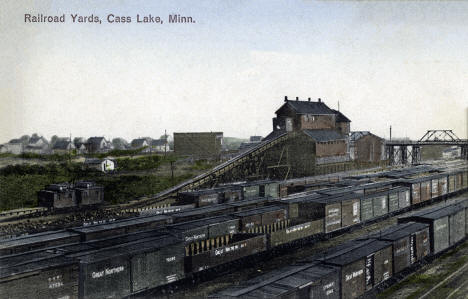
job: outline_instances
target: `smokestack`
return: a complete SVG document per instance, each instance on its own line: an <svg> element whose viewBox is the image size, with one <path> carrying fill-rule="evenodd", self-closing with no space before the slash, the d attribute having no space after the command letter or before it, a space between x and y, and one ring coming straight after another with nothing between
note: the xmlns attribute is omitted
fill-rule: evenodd
<svg viewBox="0 0 468 299"><path fill-rule="evenodd" d="M312 101L311 100L310 96L308 99L308 102Z"/></svg>
<svg viewBox="0 0 468 299"><path fill-rule="evenodd" d="M288 102L288 97L286 95L284 98L285 103L287 100Z"/></svg>
<svg viewBox="0 0 468 299"><path fill-rule="evenodd" d="M296 97L296 101L300 100L299 99L299 97Z"/></svg>
<svg viewBox="0 0 468 299"><path fill-rule="evenodd" d="M320 103L321 102L321 98L318 98L318 102Z"/></svg>

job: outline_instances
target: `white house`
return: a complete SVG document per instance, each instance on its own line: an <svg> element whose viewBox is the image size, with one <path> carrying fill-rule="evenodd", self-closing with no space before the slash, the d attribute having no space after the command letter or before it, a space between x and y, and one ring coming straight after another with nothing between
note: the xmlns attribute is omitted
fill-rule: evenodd
<svg viewBox="0 0 468 299"><path fill-rule="evenodd" d="M84 165L88 168L93 168L103 172L107 172L114 171L115 169L115 161L107 158L103 159L91 158L89 158L85 160Z"/></svg>

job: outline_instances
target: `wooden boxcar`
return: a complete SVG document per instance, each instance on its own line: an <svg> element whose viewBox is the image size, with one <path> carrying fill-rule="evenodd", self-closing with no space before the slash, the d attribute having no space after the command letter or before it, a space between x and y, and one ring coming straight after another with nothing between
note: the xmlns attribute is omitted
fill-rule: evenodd
<svg viewBox="0 0 468 299"><path fill-rule="evenodd" d="M0 297L5 298L38 298L42 299L55 298L68 298L73 299L78 297L79 270L77 262L60 254L51 253L44 251L32 253L25 253L18 256L15 261L1 262L0 275Z"/></svg>
<svg viewBox="0 0 468 299"><path fill-rule="evenodd" d="M196 207L201 207L209 205L214 204L222 203L224 195L223 190L215 189L202 189L204 190L188 191L178 193L177 198L177 202L182 205L191 204L195 204Z"/></svg>
<svg viewBox="0 0 468 299"><path fill-rule="evenodd" d="M259 276L251 280L247 283L225 289L208 297L210 298L294 298L298 299L315 298L339 299L340 297L338 268L332 266L322 265L315 263L309 263L302 265L296 265L284 267L270 273Z"/></svg>
<svg viewBox="0 0 468 299"><path fill-rule="evenodd" d="M402 223L411 221L425 223L429 224L430 231L431 251L436 254L446 249L450 246L462 239L465 235L465 221L464 208L459 203L450 205L422 210L407 216L402 217L398 219L399 223Z"/></svg>
<svg viewBox="0 0 468 299"><path fill-rule="evenodd" d="M77 233L71 232L64 230L58 231L53 231L34 234L18 237L2 240L0 240L0 256L15 254L38 249L56 246L64 244L68 244L75 243L80 241L80 235Z"/></svg>
<svg viewBox="0 0 468 299"><path fill-rule="evenodd" d="M398 273L405 269L415 262L430 254L429 233L429 224L411 222L397 225L367 237L370 238L391 242L393 247L393 273Z"/></svg>
<svg viewBox="0 0 468 299"><path fill-rule="evenodd" d="M173 223L187 222L188 221L202 219L208 217L218 216L221 215L225 215L235 211L235 209L232 205L228 204L216 204L208 206L186 210L172 214L171 216Z"/></svg>
<svg viewBox="0 0 468 299"><path fill-rule="evenodd" d="M341 291L341 298L355 298L361 296L368 290L384 281L392 276L392 246L389 242L377 240L365 240L361 241L352 241L341 245L325 253L318 260L325 264L339 267L340 271Z"/></svg>
<svg viewBox="0 0 468 299"><path fill-rule="evenodd" d="M111 237L119 234L123 234L143 230L155 228L161 228L172 221L172 217L165 215L151 215L153 216L137 217L115 221L109 223L86 226L70 229L70 231L80 234L82 241L95 240L95 239Z"/></svg>
<svg viewBox="0 0 468 299"><path fill-rule="evenodd" d="M167 284L185 277L184 266L184 249L183 242L169 235L162 234L157 237L137 241L123 245L98 250L84 251L68 254L68 256L80 261L80 277L79 294L80 298L124 297L137 292Z"/></svg>

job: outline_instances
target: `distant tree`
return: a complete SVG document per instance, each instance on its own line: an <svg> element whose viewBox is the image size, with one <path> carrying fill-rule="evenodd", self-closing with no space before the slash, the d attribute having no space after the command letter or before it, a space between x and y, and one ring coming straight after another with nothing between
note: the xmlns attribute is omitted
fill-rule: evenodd
<svg viewBox="0 0 468 299"><path fill-rule="evenodd" d="M82 137L76 137L73 139L73 143L75 144L80 143L84 143L84 138Z"/></svg>
<svg viewBox="0 0 468 299"><path fill-rule="evenodd" d="M60 138L56 135L53 135L51 138L50 144L53 146L59 139Z"/></svg>
<svg viewBox="0 0 468 299"><path fill-rule="evenodd" d="M22 136L21 136L20 140L21 140L23 144L28 144L30 139L30 136L28 135L24 135Z"/></svg>
<svg viewBox="0 0 468 299"><path fill-rule="evenodd" d="M39 138L40 137L37 133L33 133L31 136L31 138Z"/></svg>
<svg viewBox="0 0 468 299"><path fill-rule="evenodd" d="M116 149L120 149L118 150L126 149L128 145L128 143L125 139L121 138L116 138L112 139L112 144L115 150Z"/></svg>

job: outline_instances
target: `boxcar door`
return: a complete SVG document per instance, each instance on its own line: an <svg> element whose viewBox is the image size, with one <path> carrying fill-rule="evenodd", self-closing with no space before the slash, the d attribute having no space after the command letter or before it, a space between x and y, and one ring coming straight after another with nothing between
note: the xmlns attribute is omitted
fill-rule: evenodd
<svg viewBox="0 0 468 299"><path fill-rule="evenodd" d="M368 290L372 289L374 280L374 254L367 256L366 261L366 290Z"/></svg>
<svg viewBox="0 0 468 299"><path fill-rule="evenodd" d="M416 250L417 252L416 241L416 234L412 234L410 237L410 263L412 264L416 262L417 260L417 255Z"/></svg>

